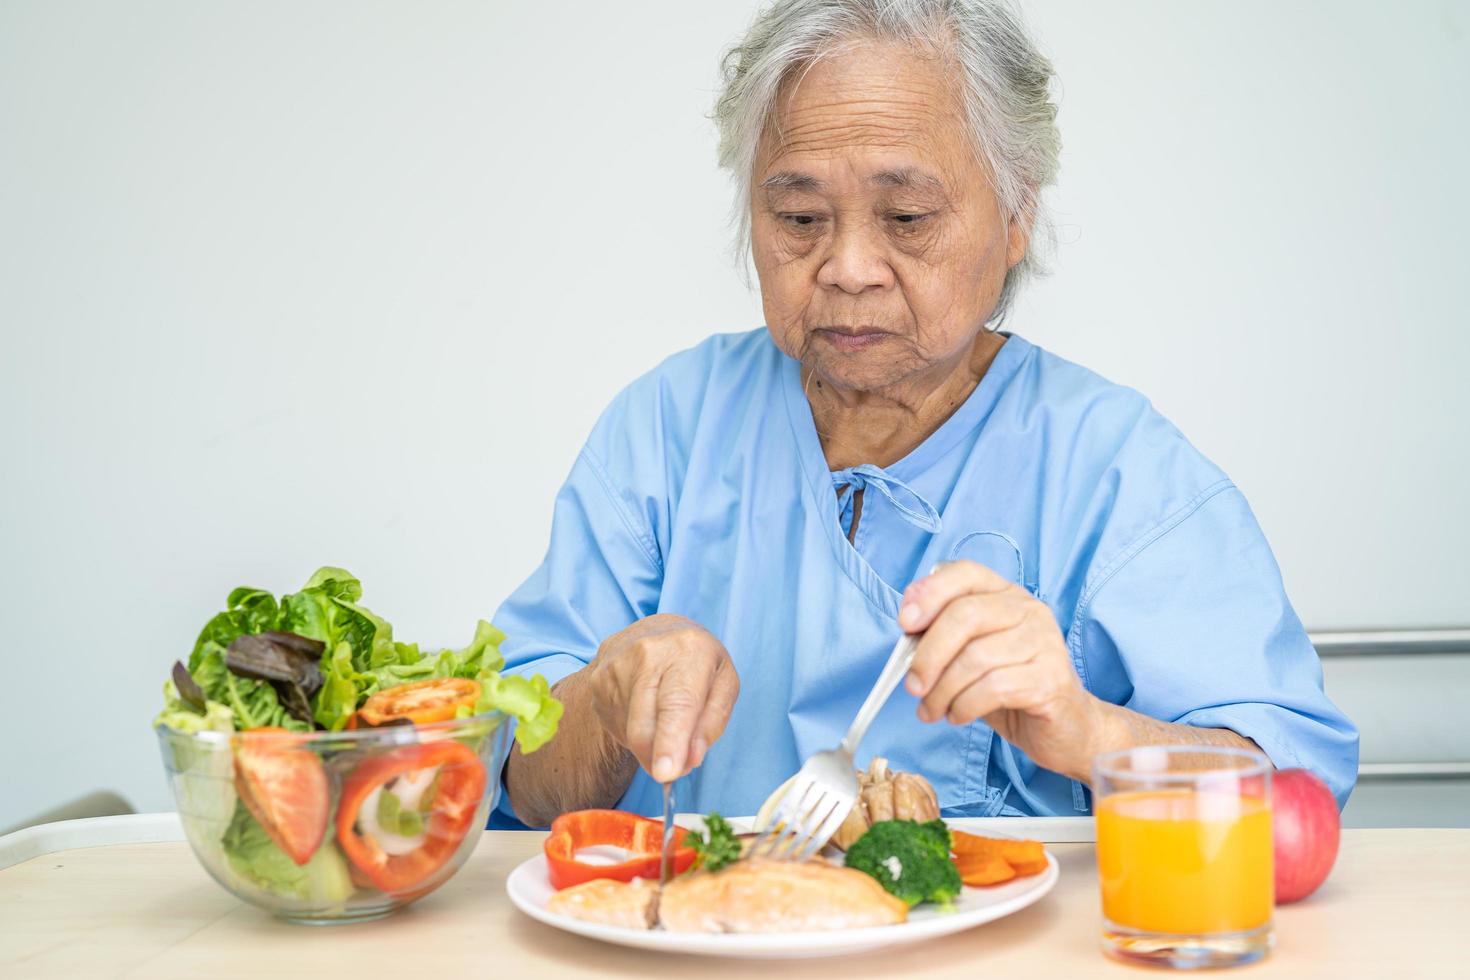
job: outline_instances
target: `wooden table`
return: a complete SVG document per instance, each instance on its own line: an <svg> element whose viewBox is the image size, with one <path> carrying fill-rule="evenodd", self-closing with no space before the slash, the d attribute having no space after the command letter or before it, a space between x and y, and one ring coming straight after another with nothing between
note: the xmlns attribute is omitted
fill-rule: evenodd
<svg viewBox="0 0 1470 980"><path fill-rule="evenodd" d="M235 899L209 880L183 843L127 844L52 852L0 871L0 976L202 978L244 977L385 980L423 976L436 978L719 977L770 975L773 967L792 977L836 978L1023 977L1147 976L1149 971L1110 962L1098 950L1099 912L1093 848L1091 844L1051 844L1061 864L1061 879L1051 895L1017 915L926 945L800 965L664 956L596 943L543 926L514 910L503 891L508 871L540 848L541 834L487 832L466 867L439 891L385 921L324 929L285 924ZM1240 976L1343 977L1470 977L1470 830L1347 830L1334 875L1315 897L1277 912L1277 949L1265 962L1239 970Z"/></svg>

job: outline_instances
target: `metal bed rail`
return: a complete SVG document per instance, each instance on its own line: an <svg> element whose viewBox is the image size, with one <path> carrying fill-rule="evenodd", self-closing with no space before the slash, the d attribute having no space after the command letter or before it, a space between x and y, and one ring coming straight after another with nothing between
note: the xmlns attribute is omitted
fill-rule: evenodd
<svg viewBox="0 0 1470 980"><path fill-rule="evenodd" d="M1440 655L1470 656L1470 627L1456 628L1334 631L1310 632L1310 638L1320 657L1326 660L1341 658ZM1421 762L1415 761L1362 763L1359 769L1359 780L1372 783L1416 781L1470 780L1470 730L1466 730L1465 757L1462 761ZM1468 704L1470 691L1466 691Z"/></svg>
<svg viewBox="0 0 1470 980"><path fill-rule="evenodd" d="M1311 632L1309 637L1321 657L1331 657L1393 655L1470 654L1470 628L1445 628L1443 629L1330 631Z"/></svg>

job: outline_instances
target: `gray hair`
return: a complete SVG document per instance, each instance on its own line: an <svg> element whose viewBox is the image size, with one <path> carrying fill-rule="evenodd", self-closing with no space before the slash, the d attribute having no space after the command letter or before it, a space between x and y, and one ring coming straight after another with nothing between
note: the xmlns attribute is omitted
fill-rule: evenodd
<svg viewBox="0 0 1470 980"><path fill-rule="evenodd" d="M777 0L759 14L743 38L725 54L722 62L723 86L713 115L719 131L719 163L734 176L738 190L735 213L740 251L749 250L751 188L755 156L783 82L836 49L867 39L903 42L948 55L962 79L967 128L1007 221L1026 221L1032 229L1026 256L1008 272L991 323L1002 321L1021 283L1041 269L1037 253L1051 241L1051 229L1040 200L1041 189L1055 180L1060 149L1055 103L1051 99L1052 66L1031 41L1017 12L1004 0Z"/></svg>

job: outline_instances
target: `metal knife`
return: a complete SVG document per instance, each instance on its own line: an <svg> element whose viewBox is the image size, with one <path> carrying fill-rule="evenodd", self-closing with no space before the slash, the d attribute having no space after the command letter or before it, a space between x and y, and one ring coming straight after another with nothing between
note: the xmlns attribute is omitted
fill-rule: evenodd
<svg viewBox="0 0 1470 980"><path fill-rule="evenodd" d="M661 884L667 884L673 876L674 828L674 804L673 781L663 784L663 834L661 855L660 878Z"/></svg>

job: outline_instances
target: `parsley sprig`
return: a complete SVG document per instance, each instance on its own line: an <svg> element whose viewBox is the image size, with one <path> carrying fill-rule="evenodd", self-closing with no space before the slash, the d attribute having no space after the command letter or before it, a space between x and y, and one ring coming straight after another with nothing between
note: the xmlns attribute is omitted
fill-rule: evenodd
<svg viewBox="0 0 1470 980"><path fill-rule="evenodd" d="M703 833L690 833L685 842L697 852L695 867L709 871L716 871L736 861L741 857L742 845L729 824L720 814L712 812L705 817L705 829Z"/></svg>

